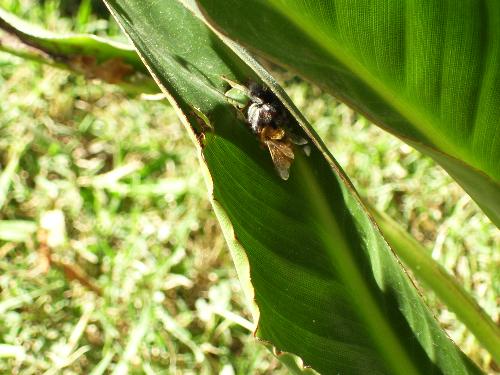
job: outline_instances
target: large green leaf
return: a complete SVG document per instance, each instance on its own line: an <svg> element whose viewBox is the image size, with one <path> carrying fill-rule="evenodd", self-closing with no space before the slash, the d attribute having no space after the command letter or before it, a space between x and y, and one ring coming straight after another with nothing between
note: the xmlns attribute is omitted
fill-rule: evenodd
<svg viewBox="0 0 500 375"><path fill-rule="evenodd" d="M305 122L294 130L310 141L311 153L308 157L297 149L289 181L282 180L275 171L269 155L252 134L234 106L230 104L224 94L230 88L221 76L243 83L263 79L290 107L296 117L301 118L265 71L241 49L227 41L229 48L196 17L177 1L149 2L138 0L106 0L111 12L129 36L154 77L168 96L191 135L199 153L213 205L220 221L245 290L255 303L256 335L279 349L299 355L306 364L323 373L465 374L480 372L446 336L428 310L358 198L347 178ZM186 6L198 16L196 5L185 1Z"/></svg>
<svg viewBox="0 0 500 375"><path fill-rule="evenodd" d="M399 0L199 0L208 16L218 29L267 58L288 67L332 93L365 115L374 122L433 158L454 177L480 206L493 222L500 226L500 59L500 2L496 0L429 0L421 1Z"/></svg>

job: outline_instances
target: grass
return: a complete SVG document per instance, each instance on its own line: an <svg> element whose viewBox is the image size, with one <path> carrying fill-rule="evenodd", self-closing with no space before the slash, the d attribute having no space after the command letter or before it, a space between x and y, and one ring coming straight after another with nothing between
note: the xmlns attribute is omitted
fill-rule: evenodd
<svg viewBox="0 0 500 375"><path fill-rule="evenodd" d="M8 191L2 211L0 226L6 228L0 251L1 312L5 318L0 324L1 341L18 349L22 355L0 363L0 372L18 367L21 373L38 373L62 365L68 373L87 373L103 359L110 360L120 368L130 367L131 371L152 373L167 368L169 373L191 369L197 373L214 373L230 362L240 373L257 372L258 368L273 369L277 362L251 338L247 329L231 318L232 310L249 319L230 259L210 208L191 144L171 108L161 103L130 100L112 86L94 85L64 72L11 59L3 54L2 59L9 67L3 70L1 132L2 165L19 165L3 171Z"/></svg>
<svg viewBox="0 0 500 375"><path fill-rule="evenodd" d="M0 53L0 316L0 373L122 374L126 373L167 374L278 374L287 372L273 356L251 336L248 323L250 316L225 244L209 204L194 149L172 108L164 103L131 98L114 86L92 82L68 73ZM372 125L326 95L293 78L285 81L287 90L325 140L360 192L380 209L386 211L432 251L433 256L461 281L493 318L498 321L499 258L500 234L464 192L433 162ZM58 15L58 1L45 1L44 6L32 1L1 0L0 5L54 30L76 30L117 35L116 25L96 18L80 7L76 23ZM460 347L487 371L495 371L490 358L457 320L428 291L423 293L441 323Z"/></svg>

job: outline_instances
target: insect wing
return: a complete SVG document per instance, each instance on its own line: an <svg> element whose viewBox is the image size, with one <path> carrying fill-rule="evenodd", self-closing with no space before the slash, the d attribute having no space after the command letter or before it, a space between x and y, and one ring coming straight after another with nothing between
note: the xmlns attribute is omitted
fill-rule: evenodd
<svg viewBox="0 0 500 375"><path fill-rule="evenodd" d="M264 143L266 143L272 158L273 162L278 173L283 180L287 180L289 177L289 169L294 158L293 150L289 144L283 142L268 140Z"/></svg>
<svg viewBox="0 0 500 375"><path fill-rule="evenodd" d="M309 142L306 139L290 132L288 132L287 135L291 142L297 145L305 145Z"/></svg>

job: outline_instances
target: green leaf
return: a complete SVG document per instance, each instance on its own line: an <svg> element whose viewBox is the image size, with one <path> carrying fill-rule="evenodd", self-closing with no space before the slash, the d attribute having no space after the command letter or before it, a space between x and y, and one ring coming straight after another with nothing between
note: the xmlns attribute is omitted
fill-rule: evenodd
<svg viewBox="0 0 500 375"><path fill-rule="evenodd" d="M0 8L0 28L18 38L24 45L0 35L0 49L16 55L43 63L73 70L84 74L89 78L99 78L111 83L132 84L139 90L150 91L152 87L149 76L138 77L136 73L148 73L134 49L129 44L89 34L62 34L49 31L20 19Z"/></svg>
<svg viewBox="0 0 500 375"><path fill-rule="evenodd" d="M500 144L499 129L500 107L500 68L500 1L452 0L401 1L339 0L318 1L310 0L224 0L199 0L211 23L235 40L251 48L266 58L290 68L338 97L380 126L398 136L422 152L431 156L459 182L496 225L500 227Z"/></svg>
<svg viewBox="0 0 500 375"><path fill-rule="evenodd" d="M453 277L430 256L429 252L387 215L370 206L370 210L385 237L400 258L414 274L416 278L433 291L449 309L455 313L460 321L462 321L491 354L496 361L500 362L500 329L487 314Z"/></svg>
<svg viewBox="0 0 500 375"><path fill-rule="evenodd" d="M176 1L146 2L139 0L108 0L108 5L113 15L131 39L156 80L168 96L191 135L198 151L213 205L228 243L245 291L255 304L256 335L278 349L301 356L305 364L323 373L465 374L480 372L459 350L439 327L370 218L343 172L307 124L290 124L298 134L309 140L310 157L295 147L295 158L287 181L282 180L276 172L269 154L250 131L239 110L224 95L230 88L222 76L244 85L250 80L266 82L301 122L301 117L271 78L249 55L227 40L223 43L196 17L201 17L192 1L183 3L190 11Z"/></svg>

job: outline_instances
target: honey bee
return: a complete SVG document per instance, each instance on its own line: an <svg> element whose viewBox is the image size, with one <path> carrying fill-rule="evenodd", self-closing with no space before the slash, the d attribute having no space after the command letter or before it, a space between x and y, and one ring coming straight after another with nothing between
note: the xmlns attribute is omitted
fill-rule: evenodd
<svg viewBox="0 0 500 375"><path fill-rule="evenodd" d="M250 129L258 138L261 143L267 147L271 156L274 166L280 177L286 181L289 177L289 170L294 159L293 145L306 145L307 141L303 138L293 133L289 126L296 123L296 121L273 92L266 87L252 81L247 88L229 80L225 79L232 87L242 91L247 95L247 103L239 101L240 107L246 111L246 120L249 125ZM303 149L306 153L308 149Z"/></svg>

